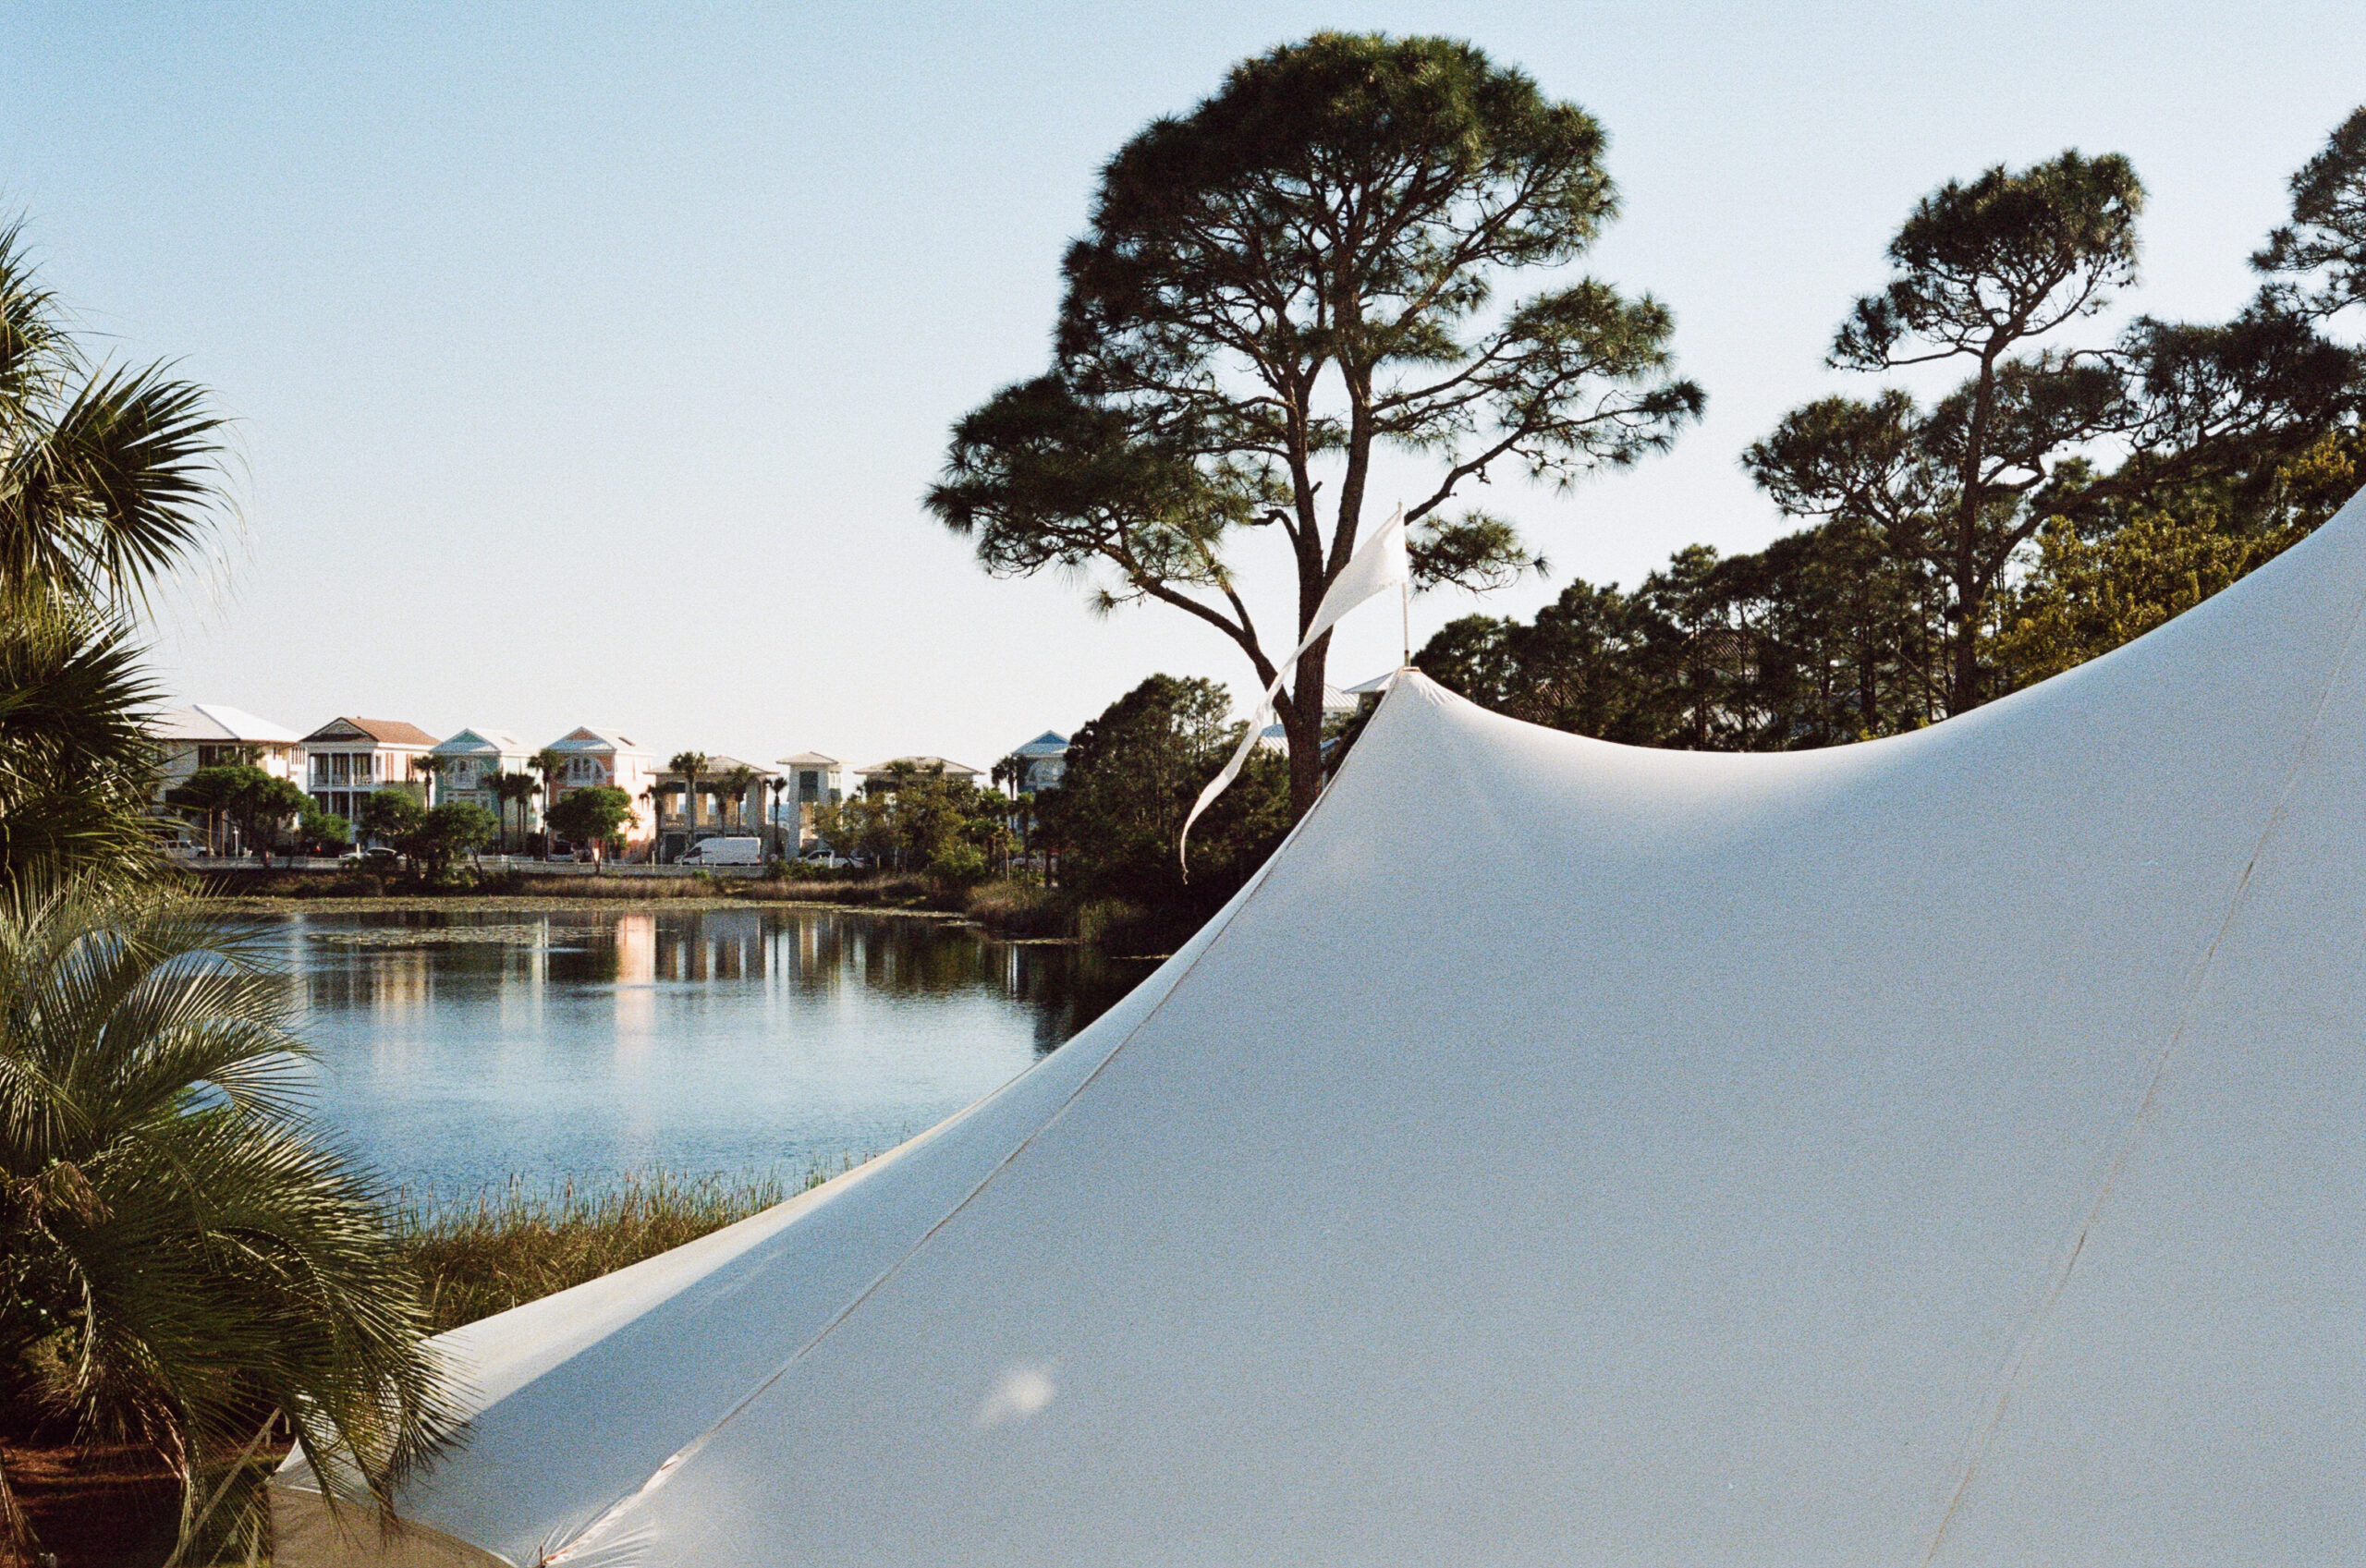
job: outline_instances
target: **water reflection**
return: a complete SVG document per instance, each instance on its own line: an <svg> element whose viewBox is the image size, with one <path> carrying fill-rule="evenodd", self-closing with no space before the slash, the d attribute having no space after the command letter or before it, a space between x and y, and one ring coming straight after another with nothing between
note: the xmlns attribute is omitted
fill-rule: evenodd
<svg viewBox="0 0 2366 1568"><path fill-rule="evenodd" d="M652 1162L701 1171L786 1171L887 1147L985 1093L1097 1016L1147 970L1062 946L1004 943L943 922L832 911L735 908L616 912L574 910L289 918L287 945L304 1003L322 1114L365 1157L408 1185L450 1190L521 1174L600 1176Z"/></svg>

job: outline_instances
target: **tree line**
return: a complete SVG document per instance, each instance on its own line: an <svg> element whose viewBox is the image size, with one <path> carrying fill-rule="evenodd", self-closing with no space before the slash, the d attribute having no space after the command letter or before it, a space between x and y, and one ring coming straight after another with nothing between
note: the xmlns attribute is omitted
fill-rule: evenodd
<svg viewBox="0 0 2366 1568"><path fill-rule="evenodd" d="M1469 614L1444 626L1415 661L1432 677L1482 704L1549 726L1637 745L1738 750L1815 747L1909 730L1978 705L2108 651L2223 589L2323 524L2366 481L2366 357L2325 331L2366 296L2366 113L2358 110L2290 182L2291 215L2251 259L2263 286L2233 321L2198 325L2140 317L2108 343L2079 342L2076 330L2134 278L2141 187L2124 159L2078 155L1948 184L1920 202L1890 244L1887 286L1855 302L1836 332L1828 363L1873 373L1919 363L1962 364L1963 381L1926 407L1900 388L1820 399L1794 410L1743 456L1745 469L1785 513L1810 524L1759 551L1728 556L1694 544L1629 590L1575 580L1531 620Z"/></svg>
<svg viewBox="0 0 2366 1568"><path fill-rule="evenodd" d="M1099 608L1161 602L1227 638L1263 687L1369 527L1374 455L1389 450L1427 468L1407 501L1417 586L1498 590L1543 565L1508 521L1466 504L1472 487L1513 474L1564 489L1666 448L1702 411L1704 392L1676 371L1669 309L1571 272L1618 208L1597 122L1463 41L1323 32L1242 62L1195 108L1148 126L1104 166L1085 234L1068 249L1050 365L957 420L927 505L995 575L1087 574ZM2105 338L2095 322L2136 281L2143 186L2126 157L2077 152L1947 182L1914 206L1888 245L1888 282L1846 309L1828 363L1873 377L1935 364L1960 374L1927 405L1899 385L1802 405L1742 455L1750 478L1800 529L1744 556L1690 547L1630 591L1577 581L1530 621L1467 615L1434 637L1417 662L1445 685L1535 721L1647 746L1806 747L1894 732L1957 713L2116 646L2255 567L2326 517L2359 480L2360 355L2328 329L2356 318L2366 264L2366 108L2290 181L2290 217L2259 249L2260 294L2227 322L2137 321ZM1293 818L1308 809L1323 777L1326 637L1300 662L1281 700ZM1241 590L1240 546L1265 531L1286 544L1296 592L1284 633L1259 626Z"/></svg>

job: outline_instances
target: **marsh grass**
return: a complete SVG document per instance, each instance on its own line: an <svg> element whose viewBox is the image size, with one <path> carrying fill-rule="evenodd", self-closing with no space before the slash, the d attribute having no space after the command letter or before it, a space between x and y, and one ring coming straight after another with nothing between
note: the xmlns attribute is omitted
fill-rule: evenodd
<svg viewBox="0 0 2366 1568"><path fill-rule="evenodd" d="M964 913L996 936L1036 940L1069 936L1075 920L1071 901L1059 890L1018 881L993 881L971 889Z"/></svg>
<svg viewBox="0 0 2366 1568"><path fill-rule="evenodd" d="M773 1174L752 1179L685 1175L662 1170L630 1174L610 1185L539 1186L521 1178L456 1199L405 1200L396 1212L397 1234L419 1274L433 1331L441 1332L612 1272L701 1237L819 1185L856 1163L850 1157L834 1164L817 1164L795 1178Z"/></svg>

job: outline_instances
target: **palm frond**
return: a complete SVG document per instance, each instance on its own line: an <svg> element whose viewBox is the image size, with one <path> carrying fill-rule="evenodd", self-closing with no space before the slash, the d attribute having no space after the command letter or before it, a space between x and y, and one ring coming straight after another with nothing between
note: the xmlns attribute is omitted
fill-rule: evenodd
<svg viewBox="0 0 2366 1568"><path fill-rule="evenodd" d="M23 222L17 219L0 226L0 444L13 444L7 435L55 398L78 363L79 356L70 334L65 329L55 294L39 283L26 249Z"/></svg>
<svg viewBox="0 0 2366 1568"><path fill-rule="evenodd" d="M155 755L141 723L159 693L140 666L143 652L121 621L52 590L22 596L0 614L0 886L29 878L55 879L75 870L113 872L127 882L155 871L159 857L143 824Z"/></svg>
<svg viewBox="0 0 2366 1568"><path fill-rule="evenodd" d="M95 602L145 606L151 589L201 543L213 526L221 492L224 421L211 411L207 392L159 363L141 368L104 368L76 388L40 429L21 432L0 465L0 595L54 586Z"/></svg>
<svg viewBox="0 0 2366 1568"><path fill-rule="evenodd" d="M241 1440L268 1409L284 1412L317 1473L384 1507L395 1477L429 1456L454 1422L445 1376L425 1340L427 1321L415 1276L390 1229L388 1198L370 1174L348 1164L300 1112L290 989L254 932L224 931L171 894L111 895L81 882L0 890L0 1358L20 1355L41 1335L57 1341L64 1398L87 1429L152 1444L191 1478L199 1455Z"/></svg>

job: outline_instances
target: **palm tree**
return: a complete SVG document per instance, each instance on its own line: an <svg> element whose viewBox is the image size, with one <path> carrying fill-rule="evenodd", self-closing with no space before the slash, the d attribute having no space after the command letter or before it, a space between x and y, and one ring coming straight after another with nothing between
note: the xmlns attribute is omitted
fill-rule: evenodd
<svg viewBox="0 0 2366 1568"><path fill-rule="evenodd" d="M748 796L761 776L755 768L743 763L735 767L723 776L720 782L726 789L731 811L738 828L743 833L746 828L745 808Z"/></svg>
<svg viewBox="0 0 2366 1568"><path fill-rule="evenodd" d="M512 803L521 798L518 793L518 784L523 782L531 792L531 781L523 775L499 771L497 763L482 778L482 787L494 797L498 825L498 839L503 854L506 852L508 819L508 808Z"/></svg>
<svg viewBox="0 0 2366 1568"><path fill-rule="evenodd" d="M668 769L683 777L686 800L686 839L694 843L698 825L698 780L711 763L707 754L692 750L687 750L674 755L669 760Z"/></svg>
<svg viewBox="0 0 2366 1568"><path fill-rule="evenodd" d="M60 875L70 869L126 881L139 880L152 868L153 846L143 825L154 760L140 716L163 696L140 666L143 655L126 623L62 595L0 609L0 888L28 878Z"/></svg>
<svg viewBox="0 0 2366 1568"><path fill-rule="evenodd" d="M530 760L530 767L540 776L547 838L548 811L556 802L558 794L557 782L565 765L565 757L554 748L545 748L536 753Z"/></svg>
<svg viewBox="0 0 2366 1568"><path fill-rule="evenodd" d="M409 764L413 779L421 787L421 803L423 808L434 806L434 783L449 765L452 759L433 753L421 753L410 756Z"/></svg>
<svg viewBox="0 0 2366 1568"><path fill-rule="evenodd" d="M0 1370L10 1404L47 1409L90 1441L132 1440L154 1446L182 1478L184 1545L201 1522L196 1483L207 1457L235 1451L274 1409L318 1473L357 1477L384 1508L396 1477L428 1454L453 1421L444 1376L428 1343L417 1282L386 1222L384 1197L369 1175L347 1165L299 1109L301 1048L287 1031L299 1005L257 932L232 933L196 904L153 893L109 894L79 882L0 892ZM29 1533L0 1466L0 1534L30 1554ZM238 1533L257 1540L259 1498L236 1501Z"/></svg>
<svg viewBox="0 0 2366 1568"><path fill-rule="evenodd" d="M499 775L504 801L516 806L518 824L518 847L522 848L529 830L531 803L542 787L531 774L518 772L509 772Z"/></svg>
<svg viewBox="0 0 2366 1568"><path fill-rule="evenodd" d="M66 313L26 260L20 224L0 227L0 884L77 870L130 878L153 862L143 822L153 757L139 718L154 694L140 672L133 622L156 586L206 545L221 515L221 420L211 412L203 388L171 377L163 361L137 370L91 361L67 329Z"/></svg>

